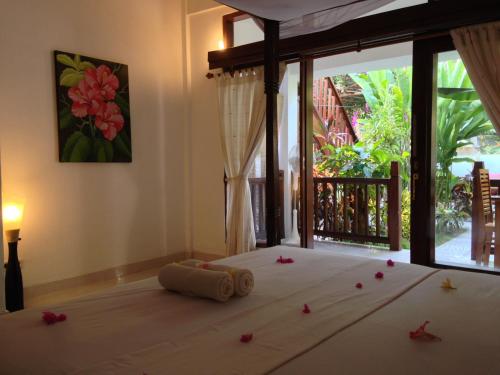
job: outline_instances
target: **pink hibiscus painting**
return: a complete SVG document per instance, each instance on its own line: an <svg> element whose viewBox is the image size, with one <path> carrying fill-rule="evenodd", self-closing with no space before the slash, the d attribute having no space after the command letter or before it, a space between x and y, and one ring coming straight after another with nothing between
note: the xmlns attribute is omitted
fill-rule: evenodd
<svg viewBox="0 0 500 375"><path fill-rule="evenodd" d="M57 100L59 144L59 154L61 162L128 162L132 161L128 76L128 69L127 65L97 59L65 52L55 51L56 88Z"/></svg>

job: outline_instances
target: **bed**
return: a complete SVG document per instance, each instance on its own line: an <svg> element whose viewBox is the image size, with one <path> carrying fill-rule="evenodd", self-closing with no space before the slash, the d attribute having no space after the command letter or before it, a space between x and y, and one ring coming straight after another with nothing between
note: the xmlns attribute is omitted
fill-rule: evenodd
<svg viewBox="0 0 500 375"><path fill-rule="evenodd" d="M248 297L232 299L226 303L188 297L165 291L154 278L124 285L47 309L68 315L67 321L48 326L41 319L42 309L29 309L0 317L0 374L303 374L307 373L320 374L500 374L500 361L495 359L500 347L500 284L497 277L457 271L437 270L420 266L397 263L389 268L385 262L366 258L336 255L331 252L278 246L228 258L217 262L251 269L255 277L255 288ZM427 320L431 321L428 330L442 338L441 342L423 342L410 339L408 333ZM448 277L457 289L441 289L441 282ZM252 332L253 340L248 343L240 343L240 335ZM279 256L294 258L294 263L282 264L275 262ZM302 313L304 303L310 307L311 314ZM382 271L385 277L378 279L373 276ZM363 283L363 289L356 288L356 283Z"/></svg>

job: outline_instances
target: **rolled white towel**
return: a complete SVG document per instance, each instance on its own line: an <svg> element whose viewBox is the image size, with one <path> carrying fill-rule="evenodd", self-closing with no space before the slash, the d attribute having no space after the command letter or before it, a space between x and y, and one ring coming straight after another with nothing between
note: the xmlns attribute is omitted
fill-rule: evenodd
<svg viewBox="0 0 500 375"><path fill-rule="evenodd" d="M208 263L198 260L194 259L190 259L181 262L180 264L186 266L204 269L214 271L226 272L230 274L234 281L234 293L239 296L245 296L249 294L253 288L254 284L254 278L252 273L250 270L233 267L225 265L220 265Z"/></svg>
<svg viewBox="0 0 500 375"><path fill-rule="evenodd" d="M165 289L182 293L217 300L215 301L226 302L234 293L234 282L232 277L226 272L209 271L199 268L190 267L174 263L166 265L160 269L158 277L159 282Z"/></svg>

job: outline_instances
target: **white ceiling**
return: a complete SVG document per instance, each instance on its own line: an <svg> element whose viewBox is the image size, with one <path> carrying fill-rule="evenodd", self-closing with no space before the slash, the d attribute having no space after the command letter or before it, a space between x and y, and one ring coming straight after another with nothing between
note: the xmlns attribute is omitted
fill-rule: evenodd
<svg viewBox="0 0 500 375"><path fill-rule="evenodd" d="M412 42L406 42L392 45L364 50L360 52L353 52L330 56L314 60L314 79L333 76L340 74L358 73L376 70L396 68L412 65Z"/></svg>

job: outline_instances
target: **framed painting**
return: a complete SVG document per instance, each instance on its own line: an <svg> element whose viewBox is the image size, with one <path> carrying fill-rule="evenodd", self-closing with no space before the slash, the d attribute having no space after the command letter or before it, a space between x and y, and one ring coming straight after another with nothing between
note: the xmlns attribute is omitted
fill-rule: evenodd
<svg viewBox="0 0 500 375"><path fill-rule="evenodd" d="M131 162L132 158L128 74L128 69L127 65L60 51L54 51L58 129L59 158L60 162Z"/></svg>

